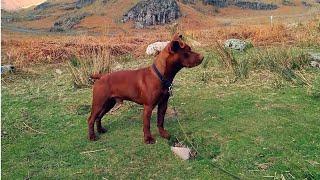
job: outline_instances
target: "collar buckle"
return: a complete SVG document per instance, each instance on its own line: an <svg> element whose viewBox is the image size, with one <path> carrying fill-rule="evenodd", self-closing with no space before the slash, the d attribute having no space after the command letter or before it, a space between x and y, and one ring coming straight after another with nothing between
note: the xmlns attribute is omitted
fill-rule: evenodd
<svg viewBox="0 0 320 180"><path fill-rule="evenodd" d="M169 96L173 96L173 84L171 84L168 88L168 90Z"/></svg>

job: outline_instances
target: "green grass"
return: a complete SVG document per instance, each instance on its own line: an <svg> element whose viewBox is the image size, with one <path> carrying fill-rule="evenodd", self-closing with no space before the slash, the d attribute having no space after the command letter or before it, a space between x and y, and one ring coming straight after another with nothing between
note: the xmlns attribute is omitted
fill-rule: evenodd
<svg viewBox="0 0 320 180"><path fill-rule="evenodd" d="M293 87L285 85L280 88L273 88L272 76L269 77L262 73L251 74L248 79L232 83L228 80L234 78L229 74L211 66L204 68L200 66L193 69L184 69L177 76L175 81L174 96L170 101L169 106L177 108L179 121L199 152L198 156L194 160L183 161L176 157L171 151L167 141L161 138L156 129L155 114L152 118L152 131L157 141L154 145L143 145L143 139L141 115L141 107L132 103L127 103L119 110L104 117L103 123L109 129L108 133L99 136L99 140L95 142L88 142L87 137L87 127L88 107L91 102L91 89L74 89L71 76L67 70L67 66L62 64L30 68L26 71L4 78L2 89L2 133L5 132L2 138L2 179L21 179L25 178L40 179L86 179L90 178L99 179L232 179L234 178L221 170L223 169L243 179L260 179L266 176L273 176L277 180L283 176L287 179L320 179L320 173L320 101L309 94L307 88L303 86ZM172 134L184 141L184 136L175 116L167 116L165 126ZM124 64L124 69L128 66L134 68L151 64L149 60ZM210 79L206 81L201 80L203 71L210 72ZM81 154L83 151L106 149L95 153ZM63 74L59 75L55 73L55 68L62 68ZM312 72L312 76L320 76L319 71Z"/></svg>

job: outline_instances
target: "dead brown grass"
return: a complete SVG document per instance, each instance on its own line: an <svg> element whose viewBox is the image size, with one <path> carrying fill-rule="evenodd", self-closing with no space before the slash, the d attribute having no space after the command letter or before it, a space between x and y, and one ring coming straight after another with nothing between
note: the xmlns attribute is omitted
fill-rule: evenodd
<svg viewBox="0 0 320 180"><path fill-rule="evenodd" d="M79 37L73 36L60 36L56 35L44 36L30 36L11 34L6 34L2 40L2 62L7 62L19 66L26 66L35 63L58 63L63 62L74 55L83 54L86 49L99 49L106 46L112 56L119 56L129 54L135 57L140 57L145 55L145 50L148 44L157 41L165 41L170 39L170 33L166 27L160 26L149 29L139 30L131 29L130 32L123 32L113 36L92 36L84 35ZM308 23L298 25L294 27L290 27L284 24L265 25L231 26L219 26L214 28L198 29L189 28L185 25L180 25L178 29L190 38L200 43L200 46L211 46L217 41L223 41L230 38L236 38L248 40L252 42L254 46L288 45L300 43L307 45L314 44L320 46L320 18L306 22ZM189 27L197 25L191 23Z"/></svg>
<svg viewBox="0 0 320 180"><path fill-rule="evenodd" d="M78 88L83 87L87 87L91 85L92 83L92 79L91 81L90 76L94 74L107 73L111 72L111 66L113 63L113 58L110 53L110 50L105 46L106 47L94 48L96 47L90 48L86 48L83 54L81 55L73 56L68 63L68 69L72 76L74 84L74 86Z"/></svg>
<svg viewBox="0 0 320 180"><path fill-rule="evenodd" d="M144 53L138 51L140 46L146 39L130 38L125 41L119 37L109 40L99 39L95 37L84 36L79 38L75 37L68 38L64 39L44 38L46 39L35 39L32 37L20 40L18 39L2 40L2 46L3 58L4 62L7 62L15 65L21 67L36 63L59 63L64 61L68 59L74 55L84 55L88 49L95 51L105 47L109 50L112 56L118 56L128 54L132 54L137 56Z"/></svg>

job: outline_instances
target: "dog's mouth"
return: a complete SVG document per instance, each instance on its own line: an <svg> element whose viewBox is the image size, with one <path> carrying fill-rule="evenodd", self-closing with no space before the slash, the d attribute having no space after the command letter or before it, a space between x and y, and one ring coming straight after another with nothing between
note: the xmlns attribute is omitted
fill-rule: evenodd
<svg viewBox="0 0 320 180"><path fill-rule="evenodd" d="M200 60L193 62L195 63L189 64L185 67L189 68L192 68L197 66L201 64L203 60L203 57L202 59L198 59Z"/></svg>

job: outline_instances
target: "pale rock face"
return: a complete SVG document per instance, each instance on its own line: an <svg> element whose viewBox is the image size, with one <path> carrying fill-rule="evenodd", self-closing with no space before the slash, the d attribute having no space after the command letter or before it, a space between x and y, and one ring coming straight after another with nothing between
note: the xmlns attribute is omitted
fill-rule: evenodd
<svg viewBox="0 0 320 180"><path fill-rule="evenodd" d="M156 42L149 45L148 46L146 50L146 54L149 55L155 55L164 49L170 42L171 41L167 41L165 42Z"/></svg>
<svg viewBox="0 0 320 180"><path fill-rule="evenodd" d="M123 17L122 22L126 22L130 20L132 20L135 22L136 28L143 28L147 26L156 25L160 25L172 22L177 19L181 16L180 8L175 0L143 0L139 2L126 13Z"/></svg>

